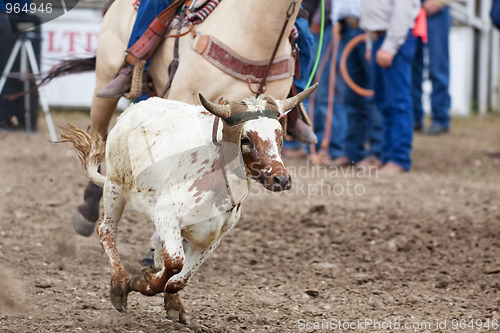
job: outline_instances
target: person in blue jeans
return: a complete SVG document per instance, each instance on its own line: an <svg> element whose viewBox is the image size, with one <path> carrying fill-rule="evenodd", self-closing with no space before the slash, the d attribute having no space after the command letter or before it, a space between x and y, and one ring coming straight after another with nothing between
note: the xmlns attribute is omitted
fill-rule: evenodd
<svg viewBox="0 0 500 333"><path fill-rule="evenodd" d="M375 100L376 105L383 115L383 136L382 159L383 167L379 170L379 175L394 175L410 170L413 132L413 110L410 92L412 63L415 51L415 38L412 32L416 18L420 10L420 0L381 0L377 1L369 0L363 0L360 19L360 27L367 32L367 56L371 60L374 84Z"/></svg>
<svg viewBox="0 0 500 333"><path fill-rule="evenodd" d="M329 78L331 61L331 53L327 54L328 45L332 40L332 26L329 16L331 2L325 1L326 19L324 30L323 42L320 57L320 64L325 56L328 57L326 65L324 69L321 73L317 73L316 78L320 76L318 88L316 89L314 97L314 119L313 128L318 140L316 147L318 151L323 138L328 107ZM328 147L328 159L324 161L324 166L335 166L336 158L342 156L344 148L346 128L346 118L345 111L342 104L342 85L339 84L340 76L337 70L336 81L336 86L333 109L334 109L331 127L331 135ZM307 30L312 36L307 39L308 43L306 44L311 53L306 53L311 56L311 61L306 62L310 65L307 72L302 73L299 83L295 80L298 90L303 89L302 85L308 81L310 73L312 69L312 60L315 59L319 48L321 13L321 1L304 1L304 5L310 12L310 26ZM295 142L285 142L283 149L283 154L286 157L297 158L305 158L307 153L303 146ZM305 108L308 110L311 96L303 102ZM301 74L303 70L303 61L300 57ZM301 44L298 43L299 49L302 49ZM306 30L304 26L301 30Z"/></svg>
<svg viewBox="0 0 500 333"><path fill-rule="evenodd" d="M322 73L320 73L320 78L314 101L314 131L318 139L318 143L315 147L318 152L324 136L325 126L328 111L329 97L329 82L331 66L338 66L338 57L332 61L332 54L327 52L328 44L333 42L332 24L329 22L324 26L323 42L323 46L320 57L320 62L323 61L324 57L328 57L326 64ZM335 79L335 87L333 105L333 112L331 126L331 134L328 146L328 158L322 162L324 166L337 167L343 166L351 163L343 161L347 124L347 117L343 103L344 87L342 79L337 69ZM316 50L318 50L320 33L313 33L316 44Z"/></svg>
<svg viewBox="0 0 500 333"><path fill-rule="evenodd" d="M373 167L377 168L381 166L380 160L382 147L382 116L380 112L375 106L373 98L366 98L359 95L346 84L343 102L347 117L347 131L346 135L344 159L350 163L354 162L357 167L369 169ZM361 0L332 0L332 21L338 25L340 35L339 48L339 55L341 55L345 47L351 40L364 32L359 26L359 17L361 9ZM353 80L359 85L366 88L372 88L370 63L365 58L366 47L365 43L359 43L352 51L346 62L347 70ZM367 150L366 142L370 142Z"/></svg>
<svg viewBox="0 0 500 333"><path fill-rule="evenodd" d="M500 30L500 0L493 0L492 5L490 12L490 17L493 24L496 28ZM495 158L500 158L500 147L497 147L497 148L490 150L489 149L486 153L487 156Z"/></svg>
<svg viewBox="0 0 500 333"><path fill-rule="evenodd" d="M428 32L428 41L426 46L421 38L417 38L416 45L416 51L412 71L412 94L415 126L415 130L427 135L439 135L448 131L450 124L450 117L449 113L451 105L451 98L449 92L449 35L451 23L451 17L449 7L445 4L449 3L449 0L422 0L422 8L426 11ZM423 117L424 113L422 103L422 87L424 68L424 50L427 45L428 53L428 70L429 78L432 84L432 91L430 96L432 116L432 123L429 128L424 129Z"/></svg>

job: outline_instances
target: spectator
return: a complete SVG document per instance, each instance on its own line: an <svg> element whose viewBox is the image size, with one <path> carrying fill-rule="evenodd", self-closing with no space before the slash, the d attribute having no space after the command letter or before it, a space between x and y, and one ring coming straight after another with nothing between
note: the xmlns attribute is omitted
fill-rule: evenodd
<svg viewBox="0 0 500 333"><path fill-rule="evenodd" d="M324 133L329 104L329 79L331 66L338 66L337 58L332 65L332 52L326 52L333 49L334 42L332 29L333 27L330 18L331 1L325 1L326 8L323 41L323 45L321 50L320 63L326 62L322 71L316 74L320 77L319 84L314 97L314 130L318 138L317 151L320 147ZM347 165L352 163L343 156L346 132L346 122L347 122L345 110L342 104L343 93L342 89L343 85L339 74L336 70L335 85L335 90L333 108L333 117L331 127L331 135L328 147L328 157L321 162L322 165L336 167ZM321 30L321 1L316 1L317 5L314 14L311 19L310 29L315 39L315 49L319 50L319 39Z"/></svg>
<svg viewBox="0 0 500 333"><path fill-rule="evenodd" d="M347 128L344 159L348 162L357 162L356 166L362 168L381 167L380 159L381 153L383 132L382 131L382 117L379 110L375 106L373 98L362 97L346 85L344 99L344 105L347 115ZM363 30L359 26L359 20L362 0L332 0L332 20L340 33L339 54L342 54L344 48L351 40L359 35L363 34ZM354 82L363 87L372 88L370 63L365 58L366 47L365 43L359 43L352 51L347 60L347 70ZM367 141L371 144L368 150L364 147Z"/></svg>
<svg viewBox="0 0 500 333"><path fill-rule="evenodd" d="M449 112L451 104L451 98L449 92L449 35L451 23L450 9L447 5L451 0L422 0L422 8L425 10L427 18L428 36L427 48L428 52L428 73L432 86L431 98L432 122L431 126L423 130L422 86L424 70L424 51L425 45L421 38L417 38L415 58L412 69L412 92L414 116L414 127L416 131L421 131L426 135L439 135L449 130L450 120Z"/></svg>
<svg viewBox="0 0 500 333"><path fill-rule="evenodd" d="M411 67L415 49L415 38L412 33L414 23L420 9L420 0L381 0L377 1L369 0L363 0L359 26L368 33L367 44L367 58L371 60L374 82L375 102L383 116L383 128L382 167L379 174L390 175L397 174L411 170L411 154L413 129L413 122L412 103L410 94L411 80Z"/></svg>
<svg viewBox="0 0 500 333"><path fill-rule="evenodd" d="M490 13L490 19L491 17L492 22L497 29L500 29L500 0L493 0L492 7ZM500 148L496 148L487 152L486 153L487 156L495 158L500 158Z"/></svg>

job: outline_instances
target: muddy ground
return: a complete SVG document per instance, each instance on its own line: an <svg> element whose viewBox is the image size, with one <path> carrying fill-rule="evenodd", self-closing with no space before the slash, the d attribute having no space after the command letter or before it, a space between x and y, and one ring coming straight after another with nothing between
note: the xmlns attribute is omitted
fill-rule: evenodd
<svg viewBox="0 0 500 333"><path fill-rule="evenodd" d="M500 160L485 158L483 151L500 145L500 116L490 116L483 118L455 119L451 133L435 138L415 136L412 172L395 178L385 178L319 169L303 161L286 161L294 175L294 190L276 196L255 186L243 206L243 218L197 273L182 294L189 320L187 326L165 319L162 296L148 297L136 293L130 294L127 313L116 312L108 298L109 271L96 234L86 238L76 235L69 221L81 199L86 182L75 154L67 144L49 144L44 118L39 121L40 131L27 138L24 132L0 132L0 332L279 332L318 331L344 331L347 323L358 332L397 332L396 325L414 325L414 332L477 332L470 323L483 325L481 332L494 331L500 319ZM119 248L128 271L135 274L141 269L140 260L148 249L148 239L154 227L131 209L126 209L120 228ZM55 124L73 123L85 129L89 120L85 113L53 112Z"/></svg>

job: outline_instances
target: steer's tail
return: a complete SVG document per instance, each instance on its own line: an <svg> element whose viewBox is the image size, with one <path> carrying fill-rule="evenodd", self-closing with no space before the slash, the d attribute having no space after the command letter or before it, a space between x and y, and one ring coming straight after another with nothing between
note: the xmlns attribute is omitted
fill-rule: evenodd
<svg viewBox="0 0 500 333"><path fill-rule="evenodd" d="M70 124L68 128L60 127L63 132L61 135L61 140L58 142L71 142L75 149L81 162L84 172L91 181L97 185L103 186L106 178L98 172L98 167L105 157L105 143L101 136L97 137L97 141L92 140L91 136L86 132Z"/></svg>

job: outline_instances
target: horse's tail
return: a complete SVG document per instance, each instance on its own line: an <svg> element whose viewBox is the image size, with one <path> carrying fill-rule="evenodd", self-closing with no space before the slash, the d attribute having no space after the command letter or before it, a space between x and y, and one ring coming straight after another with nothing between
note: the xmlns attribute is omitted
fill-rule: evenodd
<svg viewBox="0 0 500 333"><path fill-rule="evenodd" d="M91 136L87 132L80 129L73 125L69 124L68 128L64 127L60 127L63 132L61 135L62 140L58 142L71 142L75 149L81 162L83 171L90 180L97 185L103 186L106 178L98 172L98 167L105 157L105 143L101 136L98 136L96 141L92 140Z"/></svg>
<svg viewBox="0 0 500 333"><path fill-rule="evenodd" d="M61 62L50 69L49 73L40 81L39 85L45 84L49 82L53 79L57 77L89 71L95 70L96 62L96 56L88 58L78 58L66 60L61 61Z"/></svg>

